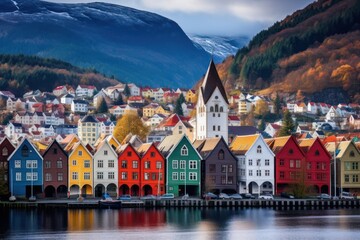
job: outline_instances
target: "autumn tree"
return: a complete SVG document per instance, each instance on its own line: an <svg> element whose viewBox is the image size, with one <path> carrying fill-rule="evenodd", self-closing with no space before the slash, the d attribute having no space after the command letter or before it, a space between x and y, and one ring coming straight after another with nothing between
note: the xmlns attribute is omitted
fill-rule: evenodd
<svg viewBox="0 0 360 240"><path fill-rule="evenodd" d="M283 136L287 136L291 135L291 134L295 129L295 125L290 112L287 109L284 114L284 116L282 122L282 126L279 133L279 137Z"/></svg>
<svg viewBox="0 0 360 240"><path fill-rule="evenodd" d="M130 133L137 135L144 141L146 137L149 132L149 128L143 124L143 123L139 116L135 113L130 112L125 114L119 119L118 118L116 126L114 129L113 136L120 142L122 142L125 137Z"/></svg>
<svg viewBox="0 0 360 240"><path fill-rule="evenodd" d="M263 118L261 118L258 122L258 126L257 126L260 131L264 131L266 127L266 126L265 122Z"/></svg>
<svg viewBox="0 0 360 240"><path fill-rule="evenodd" d="M261 116L265 115L268 111L269 113L269 108L267 102L263 100L258 100L260 101L257 101L255 109L255 114Z"/></svg>
<svg viewBox="0 0 360 240"><path fill-rule="evenodd" d="M106 102L104 98L100 98L100 100L97 107L96 112L99 113L107 113L108 111L108 107Z"/></svg>

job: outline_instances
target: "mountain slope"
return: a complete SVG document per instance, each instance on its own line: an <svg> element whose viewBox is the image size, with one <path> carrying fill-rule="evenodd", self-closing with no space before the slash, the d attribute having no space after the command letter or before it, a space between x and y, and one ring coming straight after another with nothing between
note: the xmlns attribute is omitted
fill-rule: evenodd
<svg viewBox="0 0 360 240"><path fill-rule="evenodd" d="M227 57L231 55L235 55L238 49L246 45L249 41L248 37L244 36L219 36L193 35L189 35L189 37L195 44L202 48L210 54L212 55L215 63L218 63L222 61Z"/></svg>
<svg viewBox="0 0 360 240"><path fill-rule="evenodd" d="M78 66L95 68L99 71L109 75L114 75L122 81L128 81L143 85L182 87L190 86L206 71L206 67L209 61L209 55L202 49L196 48L191 41L176 23L168 19L155 14L116 5L101 3L75 4L66 4L52 3L35 0L2 0L0 4L0 53L21 53L61 59Z"/></svg>
<svg viewBox="0 0 360 240"><path fill-rule="evenodd" d="M0 90L8 90L12 92L17 96L22 96L27 91L38 89L42 91L51 92L55 87L67 84L75 87L79 84L88 84L95 85L99 90L108 86L115 85L119 82L114 79L108 78L98 73L94 70L82 69L65 62L54 59L49 59L32 56L16 55L0 55Z"/></svg>
<svg viewBox="0 0 360 240"><path fill-rule="evenodd" d="M282 21L275 23L272 27L257 34L250 42L248 46L243 48L238 51L230 68L230 73L227 80L231 81L233 86L244 86L251 89L266 89L259 93L270 94L278 91L293 94L299 90L311 99L313 95L328 88L336 89L343 92L351 98L346 100L360 101L360 67L358 63L360 54L359 36L360 24L360 2L355 0L320 0L296 12ZM320 100L332 103L338 99L324 97Z"/></svg>

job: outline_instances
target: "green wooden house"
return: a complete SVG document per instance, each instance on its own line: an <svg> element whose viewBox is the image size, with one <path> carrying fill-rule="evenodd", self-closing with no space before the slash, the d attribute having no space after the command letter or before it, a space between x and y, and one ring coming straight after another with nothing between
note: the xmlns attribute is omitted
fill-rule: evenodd
<svg viewBox="0 0 360 240"><path fill-rule="evenodd" d="M176 197L186 195L200 197L201 195L201 161L202 159L200 155L190 142L186 135L172 135L164 138L162 142L158 146L158 148L166 159L166 193L173 193Z"/></svg>

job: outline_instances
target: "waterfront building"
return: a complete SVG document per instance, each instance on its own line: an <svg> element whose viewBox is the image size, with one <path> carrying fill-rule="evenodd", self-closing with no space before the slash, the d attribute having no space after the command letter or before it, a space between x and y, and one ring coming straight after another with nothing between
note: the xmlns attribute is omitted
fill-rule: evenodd
<svg viewBox="0 0 360 240"><path fill-rule="evenodd" d="M140 164L141 162L140 174L141 172L140 182L141 196L145 196L150 194L155 195L161 195L165 193L165 160L164 158L156 147L154 143L145 143L138 147L137 150L141 158Z"/></svg>
<svg viewBox="0 0 360 240"><path fill-rule="evenodd" d="M214 62L211 60L210 64L202 84L199 90L199 95L196 106L196 124L195 139L200 140L213 137L223 137L226 142L228 142L228 99L223 85L218 75Z"/></svg>
<svg viewBox="0 0 360 240"><path fill-rule="evenodd" d="M86 115L86 116L79 120L78 123L78 135L81 140L85 143L94 144L99 137L100 133L100 122L92 115Z"/></svg>
<svg viewBox="0 0 360 240"><path fill-rule="evenodd" d="M238 160L237 170L238 172L238 188L239 193L249 193L258 195L266 193L274 194L275 177L274 164L274 154L270 148L269 148L261 134L253 134L255 135L239 136L235 137L230 146L231 151L235 154Z"/></svg>
<svg viewBox="0 0 360 240"><path fill-rule="evenodd" d="M104 193L108 193L111 197L117 197L118 193L118 156L115 150L109 142L105 139L97 146L96 151L93 157L94 163L94 182L93 186L95 187L95 197L101 197Z"/></svg>
<svg viewBox="0 0 360 240"><path fill-rule="evenodd" d="M38 196L42 194L43 190L43 158L29 140L25 136L21 142L12 154L8 157L9 165L9 177L10 189L11 195L18 197L25 197Z"/></svg>
<svg viewBox="0 0 360 240"><path fill-rule="evenodd" d="M69 170L68 175L69 182L68 185L71 196L79 196L80 194L83 196L93 196L93 156L83 143L80 141L74 143L70 146L68 148L69 155L68 160L68 166ZM71 141L75 141L76 137Z"/></svg>
<svg viewBox="0 0 360 240"><path fill-rule="evenodd" d="M15 147L10 140L6 137L1 141L0 146L0 196L7 196L9 193L9 176L8 161L8 157L14 152L15 148Z"/></svg>
<svg viewBox="0 0 360 240"><path fill-rule="evenodd" d="M66 197L68 189L68 156L67 154L55 139L48 147L43 154L43 161L44 165L43 169L44 183L44 191L45 197Z"/></svg>
<svg viewBox="0 0 360 240"><path fill-rule="evenodd" d="M166 193L172 193L176 196L182 196L186 194L199 197L201 196L201 161L202 159L200 155L190 142L186 135L171 135L164 138L162 142L158 145L158 149L166 159Z"/></svg>
<svg viewBox="0 0 360 240"><path fill-rule="evenodd" d="M134 147L129 143L122 145L117 149L118 157L118 168L119 180L118 178L119 193L120 197L122 195L129 194L133 196L140 196L140 161L141 159Z"/></svg>
<svg viewBox="0 0 360 240"><path fill-rule="evenodd" d="M201 162L201 193L212 192L218 194L222 192L229 193L235 193L238 191L237 186L237 159L230 150L224 139L221 137L217 137L213 138L209 138L202 140L196 140L193 144L203 159Z"/></svg>

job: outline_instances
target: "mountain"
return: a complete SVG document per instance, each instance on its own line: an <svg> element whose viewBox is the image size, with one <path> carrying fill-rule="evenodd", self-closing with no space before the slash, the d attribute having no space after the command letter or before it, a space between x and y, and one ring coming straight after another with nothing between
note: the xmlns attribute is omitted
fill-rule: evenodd
<svg viewBox="0 0 360 240"><path fill-rule="evenodd" d="M212 35L208 36L204 35L188 35L190 39L194 42L195 46L201 47L207 52L212 55L215 63L219 63L223 61L227 57L231 55L235 55L239 48L244 46L249 42L249 38L245 36L220 36Z"/></svg>
<svg viewBox="0 0 360 240"><path fill-rule="evenodd" d="M34 55L61 59L77 66L96 69L108 75L113 75L122 81L135 83L140 85L182 87L191 87L193 83L203 75L206 70L210 57L205 51L194 46L192 42L175 22L159 15L122 6L104 3L70 4L53 3L36 0L1 0L0 5L0 53Z"/></svg>
<svg viewBox="0 0 360 240"><path fill-rule="evenodd" d="M99 89L118 84L117 80L106 77L103 75L98 73L94 70L78 68L68 63L54 59L41 58L36 56L14 55L4 55L0 54L0 89L11 91L17 96L22 96L25 92L38 89L41 91L52 92L55 87L68 84L76 88L77 84L95 85Z"/></svg>
<svg viewBox="0 0 360 240"><path fill-rule="evenodd" d="M354 0L319 0L276 23L268 29L260 32L249 42L248 46L241 48L233 59L229 59L232 63L228 65L227 72L223 79L230 85L230 89L237 87L243 87L249 90L260 90L259 94L273 95L276 91L287 97L304 96L310 100L323 101L332 104L351 101L360 102L360 19L360 1Z"/></svg>

